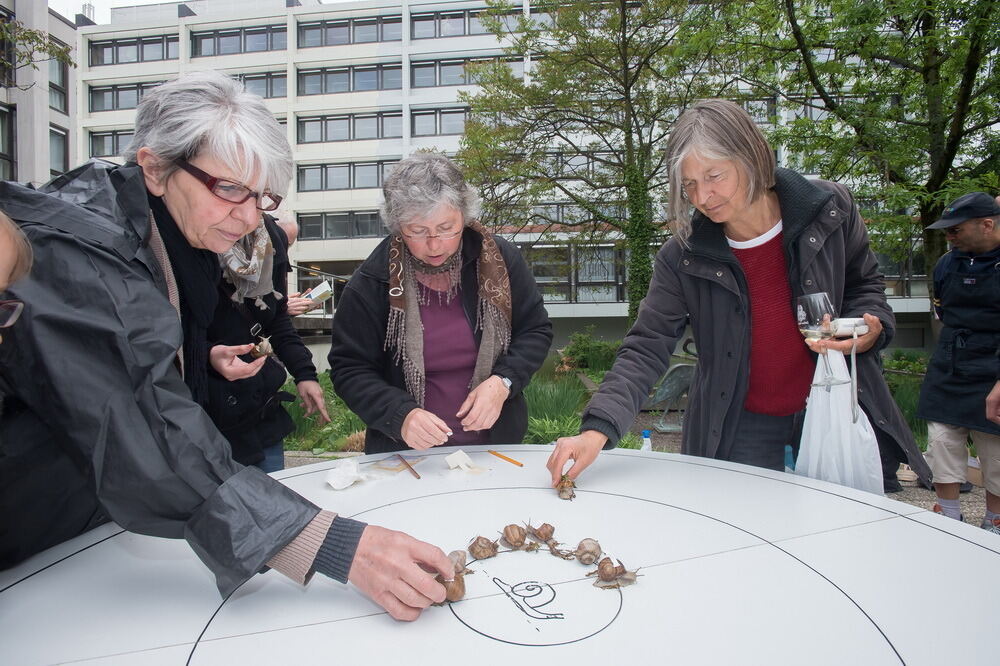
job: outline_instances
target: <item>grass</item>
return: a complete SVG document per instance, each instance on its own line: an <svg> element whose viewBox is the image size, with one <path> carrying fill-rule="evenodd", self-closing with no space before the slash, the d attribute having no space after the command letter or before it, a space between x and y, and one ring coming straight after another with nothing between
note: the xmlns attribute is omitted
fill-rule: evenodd
<svg viewBox="0 0 1000 666"><path fill-rule="evenodd" d="M289 450L310 451L317 453L343 450L347 437L366 428L365 424L357 415L351 412L334 391L328 373L320 373L319 382L324 392L328 412L332 422L326 425L318 415L306 416L302 407L298 401L285 406L295 425L295 430L285 438L285 448ZM283 389L296 396L295 383L290 380Z"/></svg>

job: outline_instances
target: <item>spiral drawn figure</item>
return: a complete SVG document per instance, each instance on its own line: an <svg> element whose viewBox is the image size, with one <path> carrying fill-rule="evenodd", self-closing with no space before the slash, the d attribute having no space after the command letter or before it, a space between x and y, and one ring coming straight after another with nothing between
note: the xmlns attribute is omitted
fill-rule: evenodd
<svg viewBox="0 0 1000 666"><path fill-rule="evenodd" d="M564 619L564 615L560 613L549 613L538 609L554 601L556 594L551 585L534 581L522 582L511 586L495 576L492 580L521 611L530 617L541 620L558 619Z"/></svg>

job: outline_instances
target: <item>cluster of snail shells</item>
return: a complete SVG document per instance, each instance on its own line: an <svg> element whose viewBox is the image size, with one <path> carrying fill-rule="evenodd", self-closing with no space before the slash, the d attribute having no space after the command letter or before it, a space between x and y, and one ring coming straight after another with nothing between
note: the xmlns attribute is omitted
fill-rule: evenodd
<svg viewBox="0 0 1000 666"><path fill-rule="evenodd" d="M496 555L498 551L498 543L480 535L469 545L468 549L469 553L474 559L479 560L488 559Z"/></svg>
<svg viewBox="0 0 1000 666"><path fill-rule="evenodd" d="M441 574L438 574L436 580L444 586L446 591L446 600L452 602L457 601L463 598L465 593L464 575L468 571L466 568L466 555L464 550L451 551L448 556L452 563L454 572L452 580L445 580Z"/></svg>
<svg viewBox="0 0 1000 666"><path fill-rule="evenodd" d="M579 543L577 548L574 553L578 561L585 565L591 565L599 559L603 551L600 545L596 540L589 538L585 538Z"/></svg>

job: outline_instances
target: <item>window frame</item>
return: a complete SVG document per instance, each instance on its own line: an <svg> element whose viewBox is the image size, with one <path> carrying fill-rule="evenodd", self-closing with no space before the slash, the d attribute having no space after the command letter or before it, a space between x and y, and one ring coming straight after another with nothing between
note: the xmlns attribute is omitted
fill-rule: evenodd
<svg viewBox="0 0 1000 666"><path fill-rule="evenodd" d="M50 140L49 147L50 176L56 177L65 173L69 170L69 153L70 149L69 138L69 130L60 126L49 123L49 136ZM52 140L54 136L60 136L63 142L62 157L61 169L56 169L52 163Z"/></svg>
<svg viewBox="0 0 1000 666"><path fill-rule="evenodd" d="M192 32L190 36L191 58L238 55L245 53L260 53L287 50L287 24L273 24L259 25L236 28L223 28ZM247 50L247 35L257 36L261 34L265 35L266 49ZM230 38L234 36L238 38L239 46L238 50L221 53L220 48L222 38ZM204 53L204 44L212 43L211 53Z"/></svg>
<svg viewBox="0 0 1000 666"><path fill-rule="evenodd" d="M298 22L296 26L296 49L304 49L363 44L402 41L401 15L396 14L384 15L355 17L343 19L332 19ZM366 27L374 25L374 39L357 40L359 27ZM398 25L398 36L386 38L386 25ZM304 43L308 34L317 34L319 43ZM345 38L342 40L331 35L339 35L342 28Z"/></svg>
<svg viewBox="0 0 1000 666"><path fill-rule="evenodd" d="M356 238L383 238L387 233L379 212L375 210L359 210L357 211L331 211L298 213L296 218L300 228L299 241L320 240L340 240ZM335 228L335 225L343 228L345 233L330 233L331 228Z"/></svg>
<svg viewBox="0 0 1000 666"><path fill-rule="evenodd" d="M297 96L305 96L352 93L356 92L360 93L384 90L395 90L401 88L384 88L385 81L384 72L390 70L401 69L401 63L382 63L374 65L355 65L331 67L300 69L296 72ZM377 88L356 89L356 73L370 71L375 70ZM347 89L330 91L329 83L331 75L346 74ZM303 85L304 77L312 77L319 76L320 90L317 92L307 92Z"/></svg>
<svg viewBox="0 0 1000 666"><path fill-rule="evenodd" d="M97 40L89 41L88 46L88 64L92 67L99 67L120 64L132 64L142 62L157 62L179 59L179 34L168 33L160 35L150 35L135 37ZM158 41L161 45L161 58L145 58L144 46ZM123 60L120 56L120 47L135 44L136 50L136 60ZM110 49L111 62L95 62L95 52Z"/></svg>

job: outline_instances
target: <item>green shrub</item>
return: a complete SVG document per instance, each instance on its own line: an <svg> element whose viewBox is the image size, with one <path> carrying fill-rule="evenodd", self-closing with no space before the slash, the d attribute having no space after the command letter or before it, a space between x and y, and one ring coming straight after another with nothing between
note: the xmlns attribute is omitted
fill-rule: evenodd
<svg viewBox="0 0 1000 666"><path fill-rule="evenodd" d="M560 418L573 415L579 419L579 414L586 396L586 391L578 379L572 376L568 376L554 381L541 381L536 378L523 390L527 405L529 417L542 418Z"/></svg>
<svg viewBox="0 0 1000 666"><path fill-rule="evenodd" d="M284 404L295 425L295 430L285 438L285 448L289 450L322 451L337 451L341 449L347 436L366 428L364 422L346 406L342 400L335 393L328 373L321 373L318 378L326 399L327 408L332 423L323 423L321 417L316 414L306 416L299 401ZM290 379L282 389L297 396L295 382Z"/></svg>
<svg viewBox="0 0 1000 666"><path fill-rule="evenodd" d="M925 421L916 417L917 407L921 387L927 367L928 360L926 355L918 352L896 349L883 362L886 371L885 378L890 391L912 432L919 448L925 452L927 445L927 425Z"/></svg>
<svg viewBox="0 0 1000 666"><path fill-rule="evenodd" d="M611 342L595 339L593 335L594 325L585 327L585 331L571 334L569 343L562 351L564 365L578 369L609 370L613 362L621 341Z"/></svg>
<svg viewBox="0 0 1000 666"><path fill-rule="evenodd" d="M580 432L581 420L579 414L567 414L557 417L538 417L528 416L528 428L524 440L525 444L549 444L561 437L576 435Z"/></svg>
<svg viewBox="0 0 1000 666"><path fill-rule="evenodd" d="M642 440L636 433L629 431L619 442L616 448L631 449L637 450L641 448Z"/></svg>

